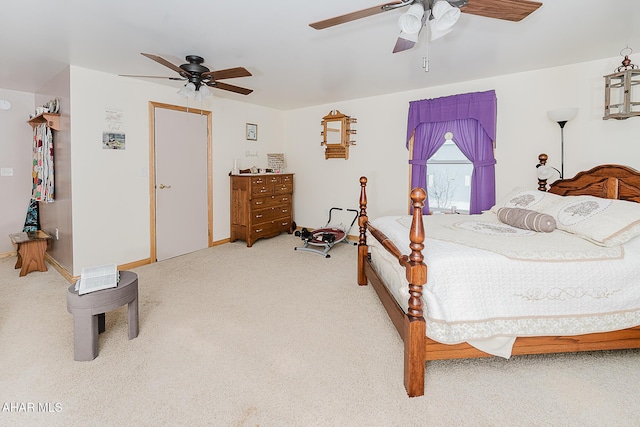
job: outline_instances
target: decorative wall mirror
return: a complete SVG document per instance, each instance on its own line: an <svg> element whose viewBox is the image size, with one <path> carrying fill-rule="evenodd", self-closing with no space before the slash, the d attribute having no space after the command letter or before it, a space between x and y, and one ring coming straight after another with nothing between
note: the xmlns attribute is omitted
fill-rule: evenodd
<svg viewBox="0 0 640 427"><path fill-rule="evenodd" d="M337 110L331 110L328 115L324 116L321 124L323 127L321 134L323 137L321 144L325 151L325 159L334 158L341 158L348 159L349 153L349 146L355 145L355 141L351 141L351 135L356 134L356 130L352 130L350 125L357 122L357 119L343 114Z"/></svg>

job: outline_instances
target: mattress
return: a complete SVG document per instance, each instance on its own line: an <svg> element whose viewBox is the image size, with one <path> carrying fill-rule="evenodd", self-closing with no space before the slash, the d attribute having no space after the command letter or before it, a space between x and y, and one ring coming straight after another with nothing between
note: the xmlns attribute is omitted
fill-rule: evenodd
<svg viewBox="0 0 640 427"><path fill-rule="evenodd" d="M452 215L424 216L426 238L423 253L428 268L427 282L423 289L424 316L427 323L427 336L436 341L447 344L466 342L488 353L509 358L515 337L570 335L612 331L640 325L640 238L636 237L619 248L618 256L590 256L561 261L544 257L521 259L502 252L446 240L446 228L464 228L456 226L468 216ZM371 254L372 264L402 309L407 310L409 296L405 270L370 234L367 239ZM409 254L409 228L410 216L376 218L371 224L390 238L402 253ZM577 239L574 247L584 249L585 240L559 230L549 233L535 233L531 237L544 242L546 234L551 240L561 237L570 248L572 239ZM526 247L527 236L518 234L519 246ZM604 253L598 245L593 245L593 253ZM505 237L504 247L510 247L509 237ZM539 241L536 247L545 247Z"/></svg>

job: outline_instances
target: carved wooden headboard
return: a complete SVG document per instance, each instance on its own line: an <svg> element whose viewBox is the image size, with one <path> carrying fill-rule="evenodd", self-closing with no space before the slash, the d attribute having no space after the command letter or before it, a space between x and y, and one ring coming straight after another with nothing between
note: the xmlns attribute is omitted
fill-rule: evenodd
<svg viewBox="0 0 640 427"><path fill-rule="evenodd" d="M632 201L640 203L640 173L634 169L626 166L609 164L605 164L593 168L587 171L581 172L574 177L569 179L559 180L550 184L548 191L555 194L562 195L589 195L604 198L616 199ZM541 164L545 164L547 159L546 154L541 154L539 157ZM546 184L546 180L539 180L539 185Z"/></svg>

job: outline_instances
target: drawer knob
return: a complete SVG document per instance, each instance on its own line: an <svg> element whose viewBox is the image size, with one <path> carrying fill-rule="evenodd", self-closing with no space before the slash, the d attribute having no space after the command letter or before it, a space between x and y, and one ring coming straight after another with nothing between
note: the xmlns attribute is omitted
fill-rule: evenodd
<svg viewBox="0 0 640 427"><path fill-rule="evenodd" d="M257 217L255 218L260 218L264 215L260 214L255 216Z"/></svg>

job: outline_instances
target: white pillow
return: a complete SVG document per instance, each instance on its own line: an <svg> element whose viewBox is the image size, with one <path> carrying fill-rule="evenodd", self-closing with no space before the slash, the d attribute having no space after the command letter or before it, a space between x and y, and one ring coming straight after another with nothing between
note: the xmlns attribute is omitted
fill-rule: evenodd
<svg viewBox="0 0 640 427"><path fill-rule="evenodd" d="M608 247L620 245L639 235L640 235L640 203L613 199L607 199L591 196L565 196L538 211L554 216L558 229L578 235L597 244Z"/></svg>
<svg viewBox="0 0 640 427"><path fill-rule="evenodd" d="M499 202L489 210L497 214L498 209L505 207L508 208L516 208L532 210L540 212L542 208L562 198L561 196L543 191L518 187L513 190Z"/></svg>

